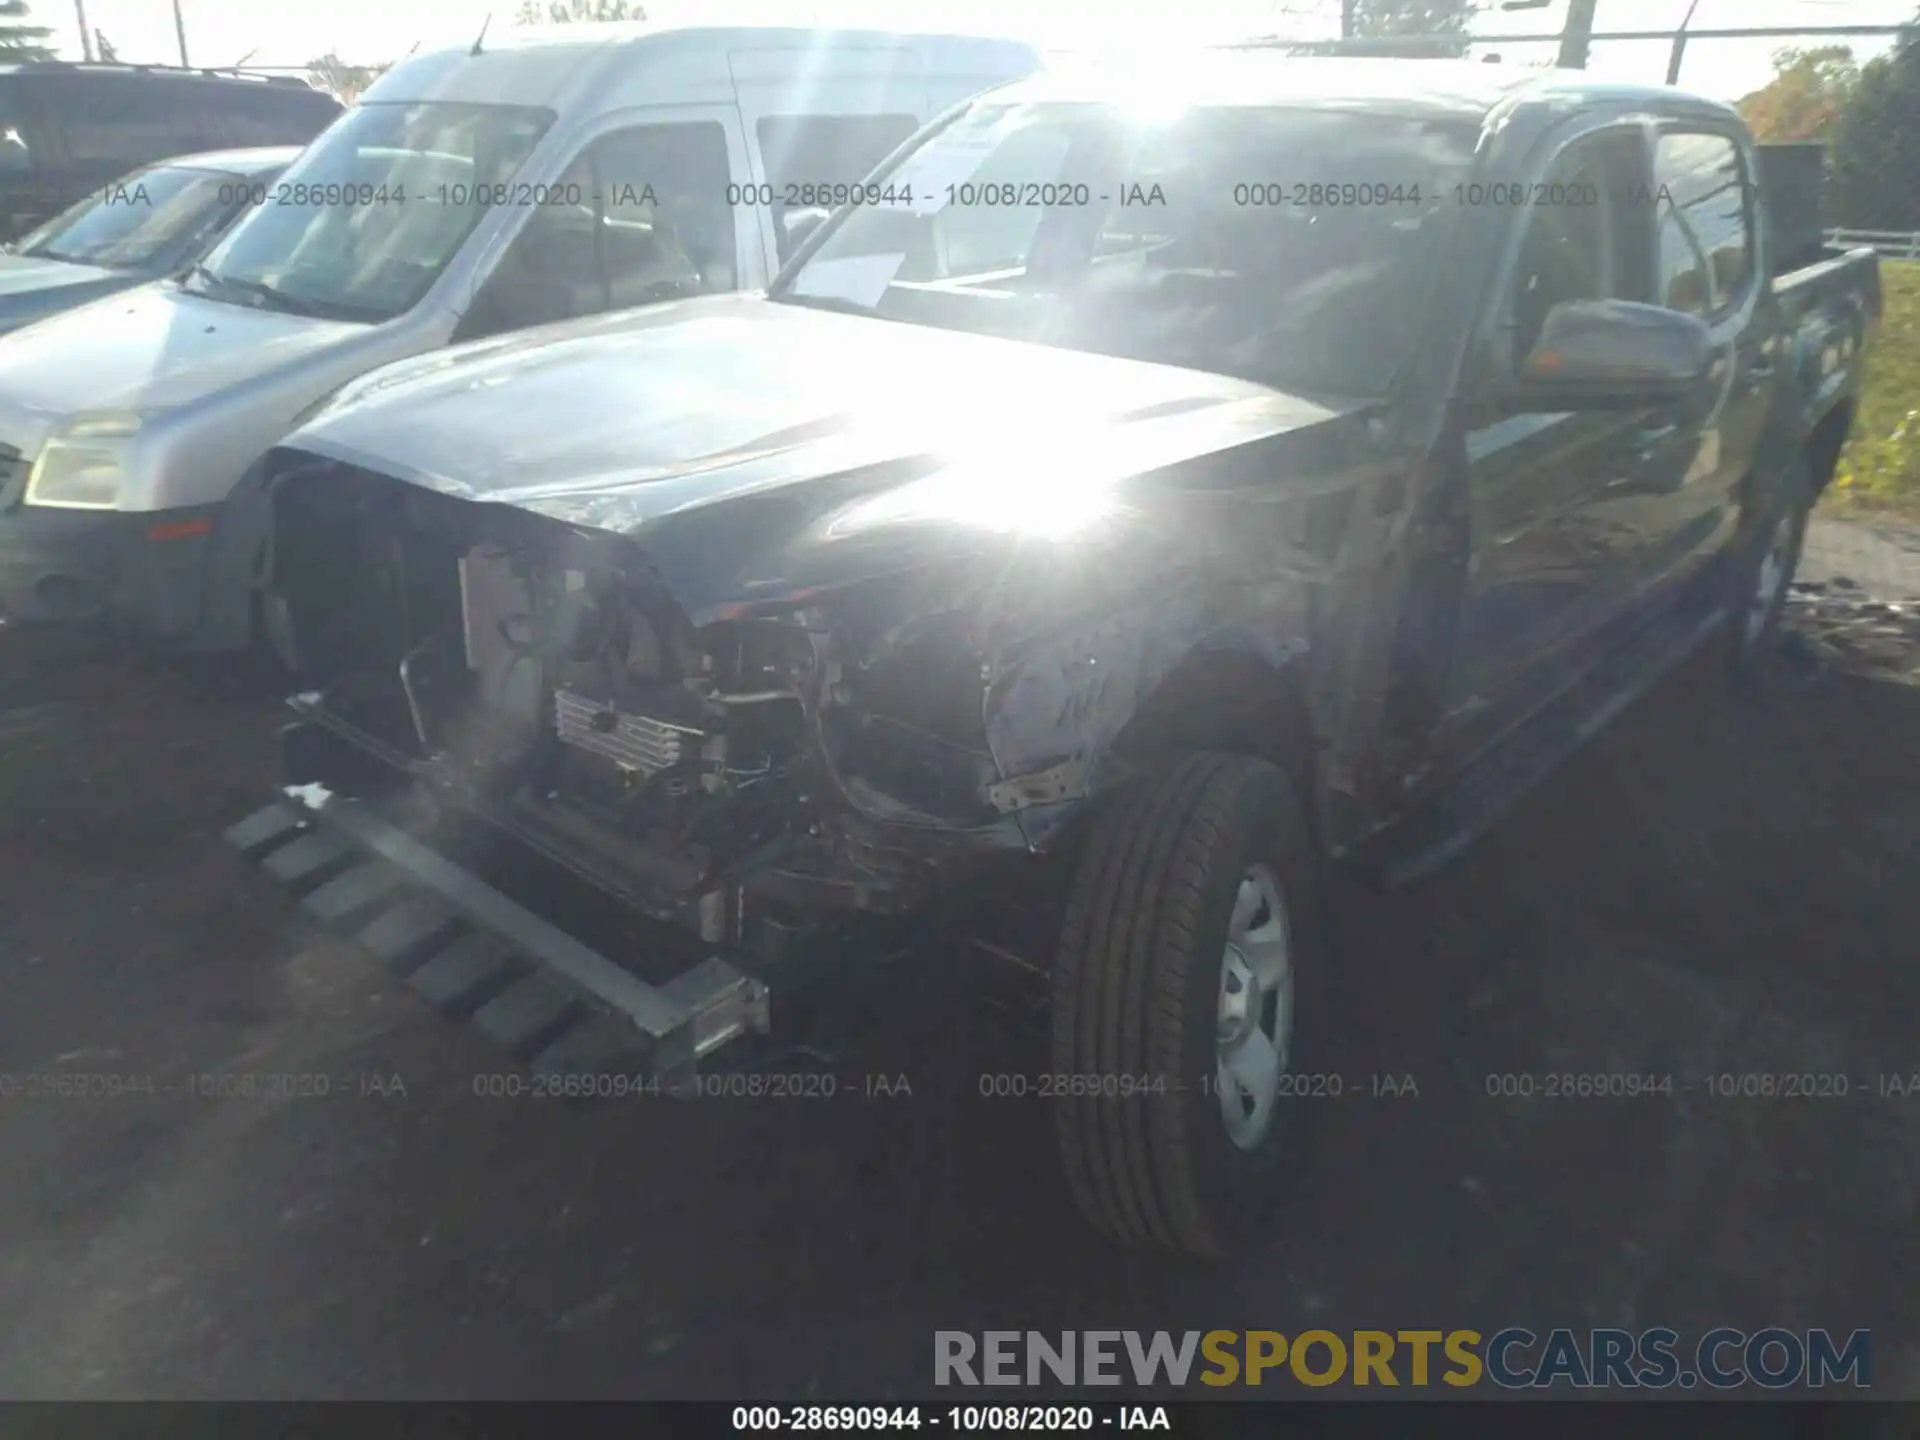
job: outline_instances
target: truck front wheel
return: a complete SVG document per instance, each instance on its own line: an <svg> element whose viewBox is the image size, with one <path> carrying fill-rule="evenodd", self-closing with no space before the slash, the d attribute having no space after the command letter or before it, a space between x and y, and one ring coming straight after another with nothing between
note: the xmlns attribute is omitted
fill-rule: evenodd
<svg viewBox="0 0 1920 1440"><path fill-rule="evenodd" d="M1734 567L1734 588L1730 605L1732 630L1729 657L1736 682L1751 683L1760 660L1776 640L1781 617L1805 539L1813 495L1811 472L1804 456L1792 463L1783 481L1777 507L1763 527L1743 561Z"/></svg>
<svg viewBox="0 0 1920 1440"><path fill-rule="evenodd" d="M1116 812L1100 818L1073 884L1053 974L1052 1077L1057 1135L1069 1185L1080 1208L1098 1229L1120 1243L1215 1260L1233 1254L1257 1236L1290 1161L1298 1163L1299 1112L1313 1101L1301 1077L1301 1023L1324 1025L1318 997L1325 971L1316 936L1317 856L1287 776L1272 764L1237 756L1203 752L1183 757L1159 780L1119 800Z"/></svg>

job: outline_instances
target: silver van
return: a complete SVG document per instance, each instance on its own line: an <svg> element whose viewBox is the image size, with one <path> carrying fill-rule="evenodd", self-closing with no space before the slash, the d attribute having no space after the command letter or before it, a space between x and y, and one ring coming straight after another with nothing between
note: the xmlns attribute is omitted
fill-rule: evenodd
<svg viewBox="0 0 1920 1440"><path fill-rule="evenodd" d="M543 28L403 61L252 199L252 211L186 276L139 287L0 339L0 618L118 622L151 637L212 649L246 645L260 621L244 575L253 537L222 504L253 461L351 379L391 362L508 331L703 294L762 288L810 223L841 203L862 203L861 180L926 121L973 93L1042 68L1041 52L1011 40L889 32L610 24Z"/></svg>

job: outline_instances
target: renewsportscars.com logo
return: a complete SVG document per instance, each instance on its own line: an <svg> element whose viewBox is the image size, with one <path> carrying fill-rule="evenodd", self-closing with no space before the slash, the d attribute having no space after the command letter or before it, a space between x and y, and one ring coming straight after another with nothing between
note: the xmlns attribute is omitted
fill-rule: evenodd
<svg viewBox="0 0 1920 1440"><path fill-rule="evenodd" d="M1469 1387L1488 1384L1505 1389L1683 1389L1871 1386L1871 1332L1857 1329L1839 1341L1827 1330L1714 1328L1688 1346L1668 1327L1642 1331L1553 1329L1543 1336L1523 1327L1508 1327L1486 1336L1475 1330L1305 1331L1290 1336L1276 1331L1233 1331L935 1332L935 1383L940 1386L1163 1386L1259 1387L1263 1385Z"/></svg>

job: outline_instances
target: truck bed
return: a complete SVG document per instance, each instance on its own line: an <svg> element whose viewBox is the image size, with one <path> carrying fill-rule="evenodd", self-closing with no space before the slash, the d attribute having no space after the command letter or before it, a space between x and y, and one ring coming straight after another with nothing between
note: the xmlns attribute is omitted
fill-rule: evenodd
<svg viewBox="0 0 1920 1440"><path fill-rule="evenodd" d="M1786 348L1801 408L1799 433L1807 436L1815 461L1816 488L1825 488L1848 432L1862 377L1862 356L1878 324L1884 305L1878 255L1869 247L1841 250L1823 246L1815 260L1775 277L1773 287L1788 338Z"/></svg>

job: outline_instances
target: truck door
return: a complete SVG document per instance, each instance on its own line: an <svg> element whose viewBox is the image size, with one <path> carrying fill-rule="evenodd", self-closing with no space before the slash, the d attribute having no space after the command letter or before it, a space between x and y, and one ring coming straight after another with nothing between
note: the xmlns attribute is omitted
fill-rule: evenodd
<svg viewBox="0 0 1920 1440"><path fill-rule="evenodd" d="M757 49L732 51L730 64L747 135L752 177L760 203L755 207L771 272L787 257L785 215L792 209L837 208L847 191L929 119L929 94L919 56L907 47L876 46L818 51L799 49Z"/></svg>
<svg viewBox="0 0 1920 1440"><path fill-rule="evenodd" d="M1665 495L1661 532L1647 556L1647 582L1658 586L1683 579L1718 551L1738 523L1739 485L1754 463L1770 400L1778 327L1770 315L1771 292L1760 280L1754 185L1741 145L1733 134L1688 123L1663 126L1655 145L1652 194L1657 242L1656 303L1702 318L1711 328L1714 356L1700 394L1648 433L1642 459L1648 489Z"/></svg>
<svg viewBox="0 0 1920 1440"><path fill-rule="evenodd" d="M1452 689L1456 706L1530 707L1579 672L1603 629L1632 602L1651 540L1668 517L1666 497L1641 493L1641 449L1666 418L1649 410L1598 410L1573 413L1489 413L1467 434L1471 552ZM1631 199L1646 188L1646 143L1638 125L1609 127L1573 140L1526 179L1534 202L1518 213L1511 250L1494 297L1483 361L1491 390L1513 374L1535 344L1549 309L1566 301L1592 299L1648 300L1651 226L1646 206Z"/></svg>

